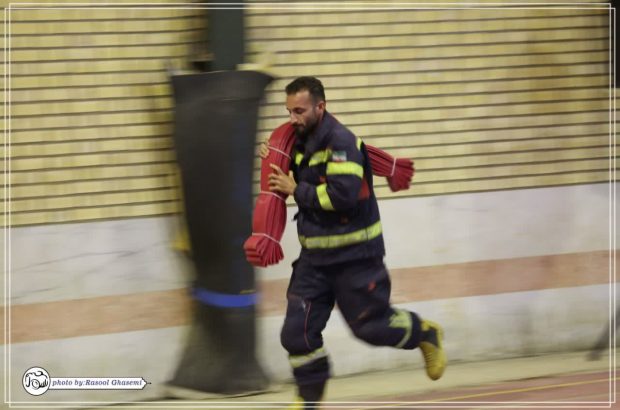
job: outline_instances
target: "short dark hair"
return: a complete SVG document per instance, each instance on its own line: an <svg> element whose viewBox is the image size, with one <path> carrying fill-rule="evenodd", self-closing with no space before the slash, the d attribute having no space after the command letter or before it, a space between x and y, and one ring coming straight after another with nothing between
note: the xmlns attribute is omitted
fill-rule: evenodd
<svg viewBox="0 0 620 410"><path fill-rule="evenodd" d="M293 95L301 91L307 90L313 98L316 103L321 100L325 101L325 95L324 88L320 80L314 77L308 76L303 76L297 78L287 85L285 89L287 95Z"/></svg>

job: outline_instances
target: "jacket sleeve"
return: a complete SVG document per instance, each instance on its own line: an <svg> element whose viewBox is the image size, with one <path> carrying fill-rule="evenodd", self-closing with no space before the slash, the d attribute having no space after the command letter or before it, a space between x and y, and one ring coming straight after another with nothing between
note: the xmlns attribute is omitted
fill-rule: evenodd
<svg viewBox="0 0 620 410"><path fill-rule="evenodd" d="M350 209L356 205L364 176L363 157L361 150L361 141L352 134L348 134L336 136L332 141L331 152L326 163L326 181L318 185L314 185L303 181L298 184L294 194L295 202L301 207L331 211L340 211Z"/></svg>

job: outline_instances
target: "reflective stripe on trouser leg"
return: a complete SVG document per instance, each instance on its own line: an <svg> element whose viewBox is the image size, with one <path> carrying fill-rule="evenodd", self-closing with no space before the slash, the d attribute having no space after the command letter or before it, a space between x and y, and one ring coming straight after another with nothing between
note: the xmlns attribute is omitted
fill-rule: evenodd
<svg viewBox="0 0 620 410"><path fill-rule="evenodd" d="M393 347L405 349L413 349L418 346L421 338L421 323L419 318L415 313L404 310L403 309L393 308L394 313L390 316L389 328L399 328L403 329L403 336L399 343L398 343Z"/></svg>
<svg viewBox="0 0 620 410"><path fill-rule="evenodd" d="M402 310L398 309L394 309L394 312L390 318L389 326L392 328L400 328L404 329L404 335L402 339L395 347L398 348L402 348L407 342L410 338L412 333L412 321L409 312Z"/></svg>
<svg viewBox="0 0 620 410"><path fill-rule="evenodd" d="M323 357L327 357L327 353L323 346L308 354L304 355L289 355L289 362L293 368L297 368Z"/></svg>
<svg viewBox="0 0 620 410"><path fill-rule="evenodd" d="M327 351L322 347L306 355L290 355L289 360L293 368L293 372L297 385L300 386L325 382L330 376L330 368Z"/></svg>

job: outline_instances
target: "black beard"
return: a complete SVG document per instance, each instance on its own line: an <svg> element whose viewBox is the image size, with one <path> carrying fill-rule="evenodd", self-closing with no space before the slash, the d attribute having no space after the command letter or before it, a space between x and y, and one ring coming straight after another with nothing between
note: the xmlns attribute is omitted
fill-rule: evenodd
<svg viewBox="0 0 620 410"><path fill-rule="evenodd" d="M296 136L302 139L305 139L315 130L317 123L316 121L315 123L308 126L304 128L296 127L295 126L295 130Z"/></svg>
<svg viewBox="0 0 620 410"><path fill-rule="evenodd" d="M295 127L295 133L298 138L302 139L306 139L308 135L307 129L303 128L303 129L299 127Z"/></svg>

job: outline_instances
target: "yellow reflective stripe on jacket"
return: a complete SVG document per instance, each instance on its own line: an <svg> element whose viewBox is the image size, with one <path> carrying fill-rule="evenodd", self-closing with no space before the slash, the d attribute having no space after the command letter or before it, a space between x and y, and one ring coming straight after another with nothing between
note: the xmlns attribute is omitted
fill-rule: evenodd
<svg viewBox="0 0 620 410"><path fill-rule="evenodd" d="M306 355L289 355L289 362L293 368L297 368L309 363L320 358L327 357L327 353L323 346Z"/></svg>
<svg viewBox="0 0 620 410"><path fill-rule="evenodd" d="M309 249L321 249L336 248L372 240L382 234L382 229L381 222L378 221L367 228L345 234L307 237L299 235L299 239L302 247Z"/></svg>
<svg viewBox="0 0 620 410"><path fill-rule="evenodd" d="M334 210L333 204L332 203L327 193L327 184L326 183L322 184L321 184L316 187L317 196L322 209L325 210Z"/></svg>
<svg viewBox="0 0 620 410"><path fill-rule="evenodd" d="M297 152L295 156L295 163L296 165L300 165L303 158L303 154L298 152Z"/></svg>
<svg viewBox="0 0 620 410"><path fill-rule="evenodd" d="M329 162L327 165L326 175L340 175L344 174L349 175L355 175L361 178L363 177L364 171L363 167L359 164L354 162Z"/></svg>
<svg viewBox="0 0 620 410"><path fill-rule="evenodd" d="M356 143L358 150L361 150L362 142L363 142L361 138L357 137L356 138Z"/></svg>
<svg viewBox="0 0 620 410"><path fill-rule="evenodd" d="M329 161L332 154L332 151L329 149L321 151L319 151L315 152L311 157L309 161L309 166L312 166L327 162Z"/></svg>

